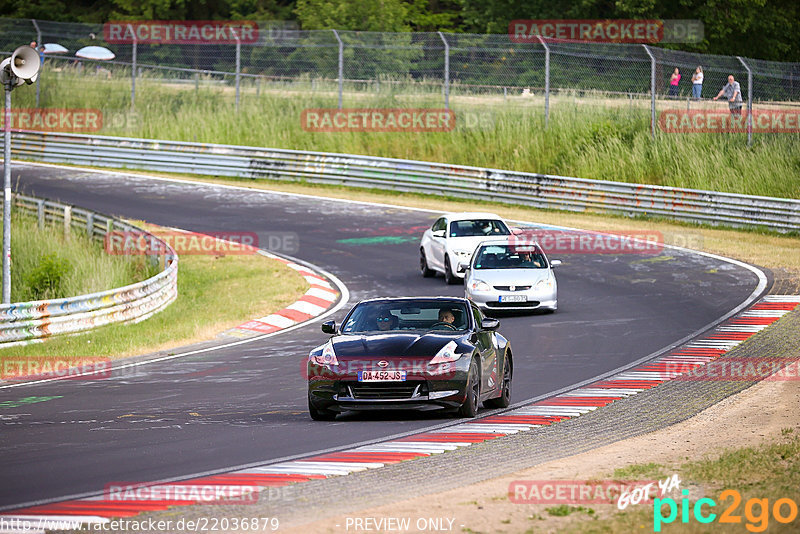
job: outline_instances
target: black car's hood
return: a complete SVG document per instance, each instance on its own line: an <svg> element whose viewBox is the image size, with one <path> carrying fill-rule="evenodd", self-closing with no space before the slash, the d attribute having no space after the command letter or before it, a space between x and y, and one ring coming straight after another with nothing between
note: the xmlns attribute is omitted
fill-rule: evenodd
<svg viewBox="0 0 800 534"><path fill-rule="evenodd" d="M426 333L387 332L353 335L343 335L332 338L332 342L335 353L338 359L357 358L416 357L432 357L449 342L455 340L462 348L465 335L461 333L430 332Z"/></svg>

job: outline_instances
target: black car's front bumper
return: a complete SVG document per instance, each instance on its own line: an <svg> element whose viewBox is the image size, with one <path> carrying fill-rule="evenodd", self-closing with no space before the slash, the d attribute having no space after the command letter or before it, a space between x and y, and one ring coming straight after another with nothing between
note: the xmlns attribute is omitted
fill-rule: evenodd
<svg viewBox="0 0 800 534"><path fill-rule="evenodd" d="M339 372L338 367L354 367L352 361L345 366L325 366L319 365L310 360L308 364L308 386L309 400L317 409L338 411L355 410L430 410L459 408L465 401L470 358L463 355L458 361L441 366L430 366L424 370L409 371L405 381L380 382L358 382L358 372ZM373 361L363 362L363 369L372 369Z"/></svg>

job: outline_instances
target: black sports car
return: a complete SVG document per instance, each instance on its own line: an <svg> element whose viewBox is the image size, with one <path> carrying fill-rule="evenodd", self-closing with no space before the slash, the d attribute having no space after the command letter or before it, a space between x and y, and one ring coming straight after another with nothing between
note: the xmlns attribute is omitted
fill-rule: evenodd
<svg viewBox="0 0 800 534"><path fill-rule="evenodd" d="M458 412L462 417L474 417L482 400L487 407L504 407L509 406L513 364L509 341L498 333L499 320L485 318L479 309L465 298L448 297L372 299L359 302L347 315L338 331L333 321L322 323L322 331L333 335L328 342L310 351L307 363L309 413L314 420L332 420L338 412L350 410L399 409L444 409Z"/></svg>

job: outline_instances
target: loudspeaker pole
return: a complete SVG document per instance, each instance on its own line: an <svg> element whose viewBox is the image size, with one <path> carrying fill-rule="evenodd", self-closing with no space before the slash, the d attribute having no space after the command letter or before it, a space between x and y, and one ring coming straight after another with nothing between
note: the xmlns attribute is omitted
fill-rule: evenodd
<svg viewBox="0 0 800 534"><path fill-rule="evenodd" d="M11 141L11 131L10 127L11 119L11 91L14 88L10 79L4 86L5 99L4 116L4 186L3 219L3 228L2 267L3 271L2 288L2 296L4 304L10 304L11 282L10 268L11 252Z"/></svg>

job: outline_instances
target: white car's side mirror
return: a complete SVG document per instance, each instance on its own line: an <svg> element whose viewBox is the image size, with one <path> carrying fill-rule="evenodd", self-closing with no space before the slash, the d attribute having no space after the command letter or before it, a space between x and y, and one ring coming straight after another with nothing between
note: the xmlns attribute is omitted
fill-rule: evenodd
<svg viewBox="0 0 800 534"><path fill-rule="evenodd" d="M550 263L551 267L555 267L561 265L563 261L556 259L553 260L551 260Z"/></svg>
<svg viewBox="0 0 800 534"><path fill-rule="evenodd" d="M435 231L432 231L432 236L435 237L440 238L444 238L445 236L445 230L439 230Z"/></svg>

